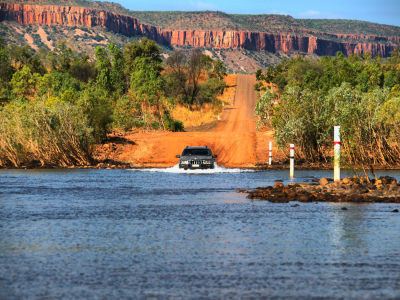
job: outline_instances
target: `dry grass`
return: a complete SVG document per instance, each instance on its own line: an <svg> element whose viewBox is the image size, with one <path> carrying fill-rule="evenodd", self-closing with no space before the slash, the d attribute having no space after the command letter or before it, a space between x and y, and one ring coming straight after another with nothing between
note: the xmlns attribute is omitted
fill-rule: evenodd
<svg viewBox="0 0 400 300"><path fill-rule="evenodd" d="M189 108L179 105L173 110L172 114L173 118L179 120L183 122L185 128L199 126L217 120L218 115L218 111L215 111L212 104L204 104L200 110L195 110L191 111Z"/></svg>
<svg viewBox="0 0 400 300"><path fill-rule="evenodd" d="M224 79L224 80L226 83L227 88L225 89L223 94L218 96L217 99L223 102L225 102L225 104L232 104L234 99L236 90L237 74L228 74Z"/></svg>
<svg viewBox="0 0 400 300"><path fill-rule="evenodd" d="M183 122L185 128L191 127L195 127L209 123L210 123L218 119L218 116L221 112L219 106L215 106L211 104L204 104L200 110L194 110L192 111L187 107L179 105L172 111L172 115L174 119L179 120ZM237 74L229 74L223 79L226 83L227 87L222 95L218 95L217 99L228 104L232 104L235 96L236 88L236 84Z"/></svg>

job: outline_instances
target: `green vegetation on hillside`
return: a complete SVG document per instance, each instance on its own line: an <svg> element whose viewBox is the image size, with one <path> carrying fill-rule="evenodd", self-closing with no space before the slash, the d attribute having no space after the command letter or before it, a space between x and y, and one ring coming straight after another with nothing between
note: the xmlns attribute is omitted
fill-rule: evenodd
<svg viewBox="0 0 400 300"><path fill-rule="evenodd" d="M187 55L179 51L172 53L171 58L180 57L174 60L170 59L165 63L161 57L161 50L154 41L142 38L141 42L129 43L122 49L111 43L105 47L97 46L95 52L95 60L91 61L86 54L76 55L65 40L59 42L53 50L36 52L28 45L21 47L13 45L6 47L4 41L0 40L0 166L11 163L16 166L32 161L63 166L75 164L82 165L91 163L93 145L103 141L110 130L117 129L124 131L134 128L163 129L174 131L183 131L183 123L171 117L171 110L178 104L187 105L193 110L205 103L213 103L217 101L216 96L222 93L226 83L221 79L225 74L225 67L222 61L213 60L198 49L194 49Z"/></svg>
<svg viewBox="0 0 400 300"><path fill-rule="evenodd" d="M258 82L254 88L262 91L262 95L256 107L256 113L259 118L258 127L271 126L275 131L275 140L281 149L288 149L288 143L295 143L297 158L307 161L316 161L326 159L327 149L332 149L333 141L333 126L341 125L341 138L346 160L351 163L368 165L375 164L400 164L400 49L397 48L387 62L377 56L373 60L369 54L361 56L351 55L348 59L339 51L336 57L325 57L319 60L307 60L302 57L282 61L277 67L269 67L267 73L263 74L260 69L257 73ZM272 84L274 89L266 88L265 83ZM274 106L275 101L280 104Z"/></svg>
<svg viewBox="0 0 400 300"><path fill-rule="evenodd" d="M336 19L328 20L330 19L295 19L302 27L312 30L336 34L357 34L366 35L389 36L393 36L400 37L400 27L396 26L386 25L363 21L354 20Z"/></svg>

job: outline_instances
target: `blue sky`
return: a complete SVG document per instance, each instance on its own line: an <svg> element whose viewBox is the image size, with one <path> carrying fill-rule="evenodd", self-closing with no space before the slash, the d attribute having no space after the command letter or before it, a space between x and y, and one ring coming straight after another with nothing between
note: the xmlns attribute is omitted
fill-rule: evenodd
<svg viewBox="0 0 400 300"><path fill-rule="evenodd" d="M134 1L127 0L110 0L118 3L131 10L179 10L185 11L202 10L216 10L228 13L241 14L279 14L290 15L296 18L333 19L350 19L361 20L384 24L400 26L400 0L336 0L332 1L320 0L304 0L300 1L282 0L266 0L264 1L252 0L241 1L237 0L204 0L200 1L192 0L168 0L170 1L160 0Z"/></svg>

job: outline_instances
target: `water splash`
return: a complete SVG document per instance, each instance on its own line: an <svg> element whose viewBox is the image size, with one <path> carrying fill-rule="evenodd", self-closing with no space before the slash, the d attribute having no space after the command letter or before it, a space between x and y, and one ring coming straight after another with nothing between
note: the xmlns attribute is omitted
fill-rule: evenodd
<svg viewBox="0 0 400 300"><path fill-rule="evenodd" d="M230 169L218 166L215 162L214 165L214 169L191 169L193 170L187 169L189 170L180 169L178 164L170 168L162 168L140 169L132 169L132 171L148 172L169 173L191 174L207 174L228 173L244 173L255 172L255 170L247 169L240 169L238 168Z"/></svg>

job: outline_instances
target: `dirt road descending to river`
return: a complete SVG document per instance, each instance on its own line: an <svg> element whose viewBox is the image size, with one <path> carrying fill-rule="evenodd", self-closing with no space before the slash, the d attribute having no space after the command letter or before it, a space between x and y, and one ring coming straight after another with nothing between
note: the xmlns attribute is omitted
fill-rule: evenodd
<svg viewBox="0 0 400 300"><path fill-rule="evenodd" d="M167 132L153 132L135 133L124 137L125 140L131 142L130 146L124 146L121 150L118 159L122 161L130 162L134 167L170 167L177 164L178 160L175 155L180 154L186 146L207 146L211 148L214 154L218 155L216 161L220 166L231 167L255 167L257 163L264 162L267 158L267 148L268 141L272 140L272 132L256 132L256 119L254 115L254 111L257 101L257 94L254 88L256 80L254 75L238 75L236 92L234 101L232 106L225 106L219 123L212 132L183 132L179 133Z"/></svg>
<svg viewBox="0 0 400 300"><path fill-rule="evenodd" d="M227 106L222 117L222 122L215 128L214 132L256 132L256 121L254 108L255 108L257 101L257 94L254 88L256 81L255 75L238 75L236 92L233 106Z"/></svg>

